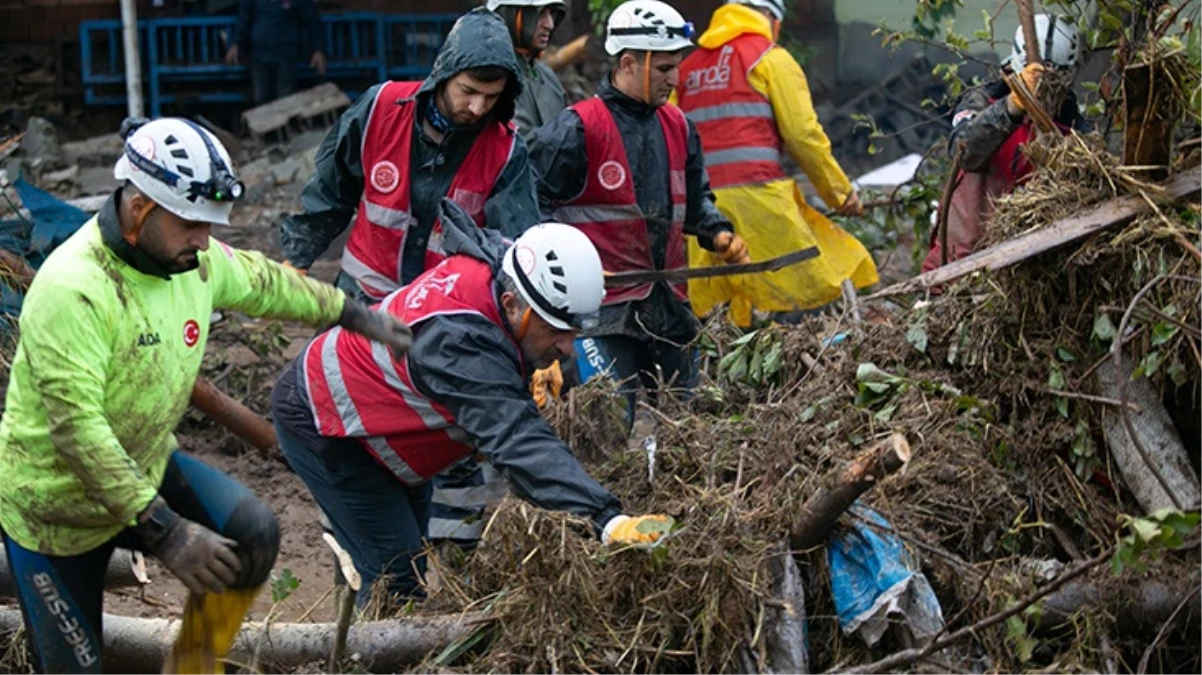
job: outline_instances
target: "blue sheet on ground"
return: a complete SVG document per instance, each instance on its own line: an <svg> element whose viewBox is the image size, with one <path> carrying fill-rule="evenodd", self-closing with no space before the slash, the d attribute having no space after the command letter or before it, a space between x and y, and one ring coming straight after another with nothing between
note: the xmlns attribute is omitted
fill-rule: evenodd
<svg viewBox="0 0 1202 675"><path fill-rule="evenodd" d="M846 634L858 633L870 647L878 642L890 624L902 624L918 640L928 639L942 630L943 620L940 605L929 584L888 522L875 511L857 503L851 507L852 526L835 530L826 544L833 596L840 625Z"/></svg>
<svg viewBox="0 0 1202 675"><path fill-rule="evenodd" d="M39 268L46 256L75 232L90 218L91 214L69 204L30 184L21 176L11 183L25 208L30 212L29 220L19 217L0 220L0 246L23 258L34 269ZM0 284L0 313L15 315L19 313L24 294L6 284Z"/></svg>

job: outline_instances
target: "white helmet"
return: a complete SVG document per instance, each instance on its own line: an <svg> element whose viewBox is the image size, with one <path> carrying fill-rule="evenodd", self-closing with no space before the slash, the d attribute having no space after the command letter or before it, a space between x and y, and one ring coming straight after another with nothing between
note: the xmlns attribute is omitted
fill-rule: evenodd
<svg viewBox="0 0 1202 675"><path fill-rule="evenodd" d="M524 7L541 7L557 5L562 7L566 5L565 0L487 0L486 6L488 10L495 12L498 8L503 6Z"/></svg>
<svg viewBox="0 0 1202 675"><path fill-rule="evenodd" d="M594 245L582 231L569 225L552 222L534 226L523 233L505 253L502 262L502 269L513 280L522 299L541 317L554 327L561 330L577 330L594 327L597 313L605 297L604 278L600 257Z"/></svg>
<svg viewBox="0 0 1202 675"><path fill-rule="evenodd" d="M783 21L785 12L784 0L727 0L726 4L738 4L745 5L765 10L771 13L777 21Z"/></svg>
<svg viewBox="0 0 1202 675"><path fill-rule="evenodd" d="M1038 43L1038 50L1043 60L1059 68L1070 68L1076 65L1078 58L1079 33L1075 24L1069 19L1055 15L1037 14L1034 18L1035 32ZM1025 37L1020 26L1015 33L1012 52L1007 62L1013 71L1021 71L1026 66Z"/></svg>
<svg viewBox="0 0 1202 675"><path fill-rule="evenodd" d="M154 202L174 214L186 220L228 225L233 202L242 197L243 187L233 174L230 155L215 136L190 120L179 118L161 118L152 121L128 120L121 128L126 141L124 154L114 166L114 177L119 180L128 180Z"/></svg>
<svg viewBox="0 0 1202 675"><path fill-rule="evenodd" d="M658 0L629 0L616 8L610 15L607 24L605 48L610 56L616 55L625 50L673 52L692 46L693 24L685 21L679 12L667 4Z"/></svg>

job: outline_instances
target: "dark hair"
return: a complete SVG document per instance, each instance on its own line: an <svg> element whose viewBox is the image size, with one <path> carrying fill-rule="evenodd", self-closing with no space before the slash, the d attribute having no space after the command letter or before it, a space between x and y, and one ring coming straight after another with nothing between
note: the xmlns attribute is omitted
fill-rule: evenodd
<svg viewBox="0 0 1202 675"><path fill-rule="evenodd" d="M466 69L462 72L481 82L490 83L509 78L511 72L502 66L494 65L484 66Z"/></svg>

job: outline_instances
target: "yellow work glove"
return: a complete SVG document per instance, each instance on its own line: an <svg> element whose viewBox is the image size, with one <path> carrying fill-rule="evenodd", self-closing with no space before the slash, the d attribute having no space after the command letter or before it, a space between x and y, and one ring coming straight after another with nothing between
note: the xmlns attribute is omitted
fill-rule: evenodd
<svg viewBox="0 0 1202 675"><path fill-rule="evenodd" d="M285 267L294 271L303 276L308 276L308 269L298 268L294 267L290 262L286 260L281 265Z"/></svg>
<svg viewBox="0 0 1202 675"><path fill-rule="evenodd" d="M672 530L675 525L675 520L671 516L657 514L633 517L622 515L616 516L607 523L602 533L602 542L606 545L653 545Z"/></svg>
<svg viewBox="0 0 1202 675"><path fill-rule="evenodd" d="M164 673L195 673L224 674L224 662L232 647L248 610L262 587L228 590L221 593L189 594L183 614L183 620Z"/></svg>
<svg viewBox="0 0 1202 675"><path fill-rule="evenodd" d="M1028 63L1019 75L1019 76L1030 92L1035 95L1045 69L1043 65L1038 63ZM1025 108L1022 104L1021 100L1016 93L1012 91L1009 95L1009 99L1012 109L1016 108L1018 111L1025 112Z"/></svg>
<svg viewBox="0 0 1202 675"><path fill-rule="evenodd" d="M533 374L530 387L533 398L540 409L544 408L550 400L559 397L564 382L562 373L558 360L547 368L536 370Z"/></svg>
<svg viewBox="0 0 1202 675"><path fill-rule="evenodd" d="M842 205L835 210L836 215L847 217L862 217L864 214L864 209L860 200L857 192L853 191L848 196Z"/></svg>
<svg viewBox="0 0 1202 675"><path fill-rule="evenodd" d="M726 264L735 264L750 263L750 258L746 242L739 236L731 232L721 232L713 238L714 251L720 255Z"/></svg>

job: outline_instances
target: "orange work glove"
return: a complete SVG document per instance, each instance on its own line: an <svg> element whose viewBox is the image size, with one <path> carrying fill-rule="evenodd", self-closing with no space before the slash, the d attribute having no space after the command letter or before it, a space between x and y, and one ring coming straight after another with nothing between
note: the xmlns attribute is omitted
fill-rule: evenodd
<svg viewBox="0 0 1202 675"><path fill-rule="evenodd" d="M292 270L303 276L308 276L308 269L298 268L294 267L289 261L285 260L281 265Z"/></svg>
<svg viewBox="0 0 1202 675"><path fill-rule="evenodd" d="M714 249L727 264L735 264L750 263L750 258L746 242L739 236L731 232L721 232L713 238Z"/></svg>
<svg viewBox="0 0 1202 675"><path fill-rule="evenodd" d="M536 370L532 377L531 384L531 392L534 400L540 409L544 408L550 400L560 396L564 380L558 360L545 369Z"/></svg>
<svg viewBox="0 0 1202 675"><path fill-rule="evenodd" d="M1043 65L1038 63L1030 63L1025 66L1019 76L1028 89L1032 94L1036 94L1038 86L1040 82L1045 69ZM1009 95L1009 101L1011 109L1016 109L1021 112L1025 112L1021 99L1012 91Z"/></svg>
<svg viewBox="0 0 1202 675"><path fill-rule="evenodd" d="M848 196L842 205L835 210L835 214L844 217L862 217L864 214L864 209L860 200L857 192L853 191Z"/></svg>
<svg viewBox="0 0 1202 675"><path fill-rule="evenodd" d="M675 526L675 521L671 516L655 514L632 517L623 515L614 516L605 526L602 533L602 541L604 545L633 546L644 547L654 545L663 537L672 532Z"/></svg>

